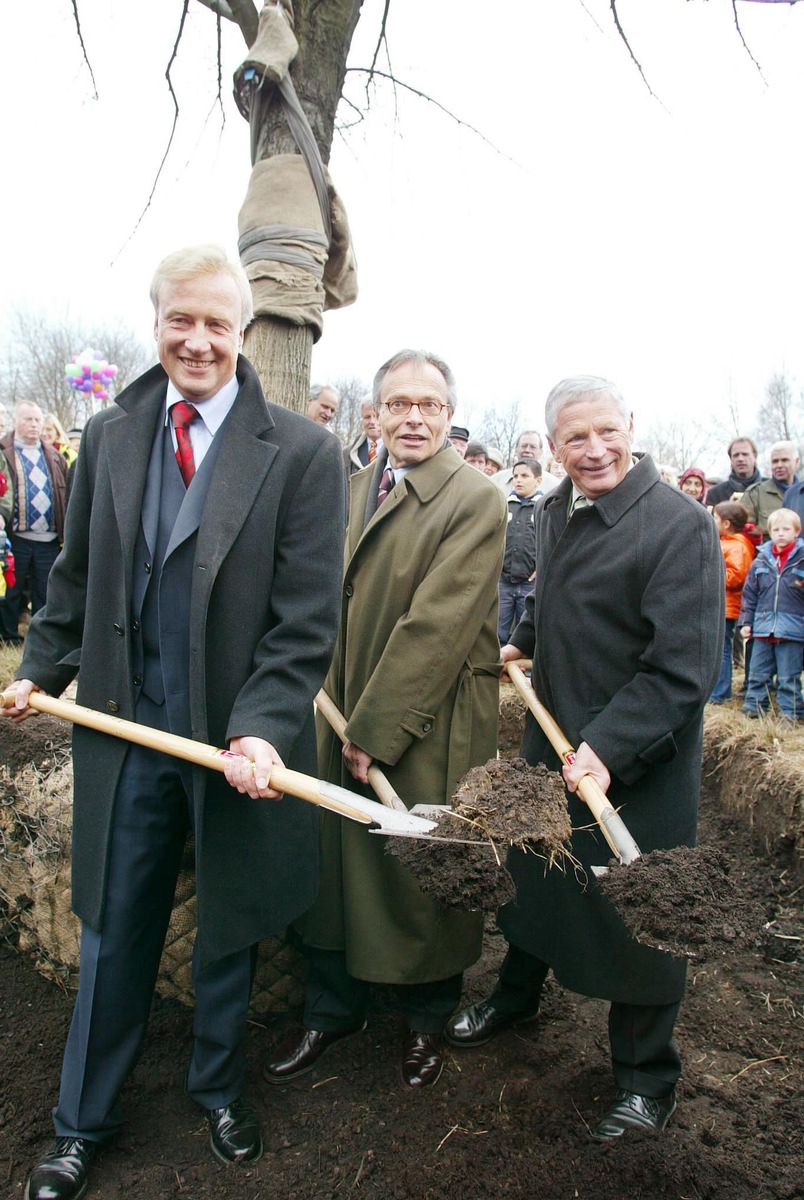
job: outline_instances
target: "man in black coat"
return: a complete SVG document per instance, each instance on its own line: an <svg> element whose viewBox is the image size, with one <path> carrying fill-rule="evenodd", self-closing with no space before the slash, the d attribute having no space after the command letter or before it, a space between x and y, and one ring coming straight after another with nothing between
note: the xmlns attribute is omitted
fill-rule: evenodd
<svg viewBox="0 0 804 1200"><path fill-rule="evenodd" d="M579 869L547 870L537 857L512 851L507 864L517 885L517 900L498 914L510 946L495 993L450 1021L446 1036L457 1046L479 1045L506 1027L537 1015L542 985L550 968L563 986L611 1001L609 1029L617 1096L593 1133L600 1141L619 1137L630 1127L660 1132L673 1110L681 1062L671 1036L685 983L685 963L636 943L595 883L592 867L606 865L610 851L576 792L581 777L591 774L605 791L643 851L695 843L700 782L703 709L717 676L724 626L723 560L713 520L703 507L661 481L650 457L632 458L632 417L616 387L598 377L580 377L560 382L547 399L546 420L551 450L568 475L536 510L537 552L535 591L526 602L525 615L501 653L505 662L532 656L534 689L577 750L574 764L563 768L573 828L572 849ZM529 714L521 753L530 762L560 767L559 759Z"/></svg>
<svg viewBox="0 0 804 1200"><path fill-rule="evenodd" d="M85 706L232 750L224 776L86 729L74 732L73 908L83 922L79 988L54 1117L57 1141L31 1174L27 1200L74 1200L83 1193L92 1156L122 1125L119 1091L139 1056L186 835L193 833L196 862L197 933L194 957L194 1050L187 1076L188 1093L207 1114L212 1150L225 1163L253 1162L263 1150L259 1123L242 1093L245 1060L241 1049L257 941L280 930L310 906L317 891L317 824L313 807L279 793L269 784L275 763L316 774L313 699L327 671L338 623L344 484L340 443L316 423L265 401L256 373L239 352L252 309L246 274L215 246L197 246L170 256L160 264L151 287L160 364L145 374L86 424L67 516L64 548L51 573L46 607L31 622L16 690L16 716L25 718L32 689L60 694L80 668L77 700Z"/></svg>
<svg viewBox="0 0 804 1200"><path fill-rule="evenodd" d="M757 447L751 438L744 436L736 436L730 443L727 451L730 462L730 472L728 478L708 489L706 503L710 508L721 502L740 498L749 487L762 481L763 477L757 467Z"/></svg>

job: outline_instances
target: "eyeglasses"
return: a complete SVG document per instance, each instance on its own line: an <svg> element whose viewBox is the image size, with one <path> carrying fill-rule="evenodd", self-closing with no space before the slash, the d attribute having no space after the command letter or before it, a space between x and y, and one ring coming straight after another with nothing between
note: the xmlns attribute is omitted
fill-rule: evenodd
<svg viewBox="0 0 804 1200"><path fill-rule="evenodd" d="M382 402L391 414L396 416L407 415L412 407L416 406L423 417L437 418L448 405L434 400L412 401L405 399L395 399L390 402Z"/></svg>

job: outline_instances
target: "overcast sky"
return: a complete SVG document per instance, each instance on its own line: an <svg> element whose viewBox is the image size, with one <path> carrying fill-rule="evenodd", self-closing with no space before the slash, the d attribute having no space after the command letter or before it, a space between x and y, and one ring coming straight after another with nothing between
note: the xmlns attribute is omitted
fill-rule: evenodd
<svg viewBox="0 0 804 1200"><path fill-rule="evenodd" d="M737 3L741 25L761 75L734 30L731 0L619 0L619 15L655 96L651 96L613 28L608 0L516 0L503 6L469 0L393 0L388 28L392 67L398 78L428 93L484 135L487 141L410 94L377 87L364 120L335 139L330 167L348 211L358 258L361 295L355 307L327 315L312 372L321 381L352 374L369 380L379 363L402 345L429 346L454 366L465 421L518 396L529 421L540 426L544 395L558 378L574 372L605 374L619 383L636 411L637 429L659 418L708 423L732 401L749 429L768 376L784 369L799 388L804 382L804 251L801 234L804 5ZM224 23L224 128L215 106L215 17L193 2L173 79L181 107L177 140L150 208L133 237L167 140L173 110L163 76L182 12L179 0L77 0L98 97L83 63L69 0L37 0L36 5L3 6L0 92L5 118L4 260L0 320L19 303L104 320L118 314L145 340L152 335L146 289L160 256L192 241L217 240L235 253L237 213L249 178L248 129L231 99L231 75L246 49L236 28ZM350 62L368 66L376 38L382 0L365 0ZM366 104L359 75L346 84L353 102ZM355 120L352 108L341 106L343 123Z"/></svg>

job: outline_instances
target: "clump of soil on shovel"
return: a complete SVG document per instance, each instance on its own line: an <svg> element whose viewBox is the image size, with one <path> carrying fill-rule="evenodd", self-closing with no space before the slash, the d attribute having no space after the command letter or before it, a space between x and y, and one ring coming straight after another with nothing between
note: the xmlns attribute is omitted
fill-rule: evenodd
<svg viewBox="0 0 804 1200"><path fill-rule="evenodd" d="M756 940L762 920L761 914L750 906L730 874L730 861L722 851L713 847L677 848L652 851L626 866L615 862L598 880L601 889L615 907L632 935L637 941L681 958L709 959L734 950L738 943L746 944Z"/></svg>
<svg viewBox="0 0 804 1200"><path fill-rule="evenodd" d="M505 865L506 850L512 845L545 858L549 866L566 855L571 829L563 785L559 776L542 766L531 767L521 758L509 760L494 759L469 771L461 780L449 808L445 808L432 838L479 839L480 845L389 837L388 852L395 854L413 874L422 890L434 896L444 907L492 911L515 897L515 887Z"/></svg>

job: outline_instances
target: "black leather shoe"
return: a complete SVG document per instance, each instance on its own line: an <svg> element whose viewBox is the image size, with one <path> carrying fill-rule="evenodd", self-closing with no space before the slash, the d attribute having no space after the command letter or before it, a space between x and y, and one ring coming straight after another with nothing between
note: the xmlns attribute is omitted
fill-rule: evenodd
<svg viewBox="0 0 804 1200"><path fill-rule="evenodd" d="M241 1096L228 1105L222 1108L205 1110L210 1129L210 1145L213 1152L220 1161L228 1164L255 1163L263 1154L263 1141L257 1116L253 1109Z"/></svg>
<svg viewBox="0 0 804 1200"><path fill-rule="evenodd" d="M538 1008L531 1012L500 1013L490 1001L486 1000L471 1006L449 1020L445 1029L445 1038L450 1044L460 1047L480 1046L488 1042L499 1033L507 1028L535 1020L538 1015Z"/></svg>
<svg viewBox="0 0 804 1200"><path fill-rule="evenodd" d="M663 1130L676 1107L675 1091L662 1098L647 1097L624 1090L619 1090L615 1102L607 1111L593 1132L593 1139L600 1141L609 1141L619 1138L630 1128L647 1132L658 1133Z"/></svg>
<svg viewBox="0 0 804 1200"><path fill-rule="evenodd" d="M365 1020L360 1026L348 1030L331 1032L315 1030L305 1030L300 1040L292 1047L284 1058L268 1064L263 1068L263 1076L267 1082L274 1084L284 1084L310 1071L328 1048L337 1042L365 1029L366 1025Z"/></svg>
<svg viewBox="0 0 804 1200"><path fill-rule="evenodd" d="M442 1074L444 1063L441 1039L439 1035L409 1031L406 1039L400 1066L401 1075L404 1085L410 1088L420 1088L434 1085Z"/></svg>
<svg viewBox="0 0 804 1200"><path fill-rule="evenodd" d="M85 1194L88 1184L88 1175L90 1164L98 1148L98 1142L76 1137L57 1137L49 1150L33 1170L26 1184L24 1200L77 1200Z"/></svg>

